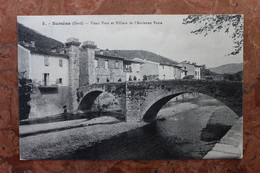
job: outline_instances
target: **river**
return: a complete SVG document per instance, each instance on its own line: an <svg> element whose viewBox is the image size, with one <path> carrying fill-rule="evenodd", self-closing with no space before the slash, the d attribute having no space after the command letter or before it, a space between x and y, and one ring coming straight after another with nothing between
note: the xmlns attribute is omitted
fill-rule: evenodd
<svg viewBox="0 0 260 173"><path fill-rule="evenodd" d="M203 95L186 94L186 95L175 98L166 104L158 114L158 120L139 128L122 133L109 139L100 141L92 146L84 146L73 152L65 155L59 159L76 159L107 160L151 159L198 159L203 158L208 151L212 149L214 145L219 141L238 119L239 117L227 107L213 98Z"/></svg>

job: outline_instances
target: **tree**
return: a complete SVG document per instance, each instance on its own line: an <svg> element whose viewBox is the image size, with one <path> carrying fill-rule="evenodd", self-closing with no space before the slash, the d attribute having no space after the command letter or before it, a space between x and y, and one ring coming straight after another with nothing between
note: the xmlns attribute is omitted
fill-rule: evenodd
<svg viewBox="0 0 260 173"><path fill-rule="evenodd" d="M240 53L242 49L243 45L243 16L241 15L189 15L188 17L183 19L183 24L194 24L199 25L199 28L192 31L191 32L191 33L198 34L204 34L206 37L209 33L214 32L218 32L222 31L226 33L230 37L233 39L234 45L234 50L230 53L227 55L235 55Z"/></svg>

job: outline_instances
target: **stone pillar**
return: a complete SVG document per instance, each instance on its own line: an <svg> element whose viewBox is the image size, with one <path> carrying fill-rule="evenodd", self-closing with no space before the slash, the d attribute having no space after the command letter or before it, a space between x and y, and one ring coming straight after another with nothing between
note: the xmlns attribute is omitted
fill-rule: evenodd
<svg viewBox="0 0 260 173"><path fill-rule="evenodd" d="M77 90L79 87L79 47L81 43L80 44L79 39L75 38L69 38L65 44L66 46L66 51L69 56L69 97L69 102L68 109L70 113L75 113L78 111L78 107Z"/></svg>
<svg viewBox="0 0 260 173"><path fill-rule="evenodd" d="M84 43L83 41L82 49L80 53L80 86L82 86L95 83L97 82L96 70L95 63L95 52L96 46L94 42L92 41L85 41Z"/></svg>

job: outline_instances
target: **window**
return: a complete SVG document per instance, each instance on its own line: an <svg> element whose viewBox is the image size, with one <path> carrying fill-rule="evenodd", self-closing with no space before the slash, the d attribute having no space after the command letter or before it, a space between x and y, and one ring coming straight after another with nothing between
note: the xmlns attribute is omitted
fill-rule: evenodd
<svg viewBox="0 0 260 173"><path fill-rule="evenodd" d="M115 68L119 68L119 64L117 60L115 63Z"/></svg>
<svg viewBox="0 0 260 173"><path fill-rule="evenodd" d="M197 71L195 71L195 75L197 75Z"/></svg>
<svg viewBox="0 0 260 173"><path fill-rule="evenodd" d="M96 68L98 67L98 59L95 59L94 62L95 69Z"/></svg>
<svg viewBox="0 0 260 173"><path fill-rule="evenodd" d="M44 56L44 64L45 66L49 66L49 57L48 56Z"/></svg>
<svg viewBox="0 0 260 173"><path fill-rule="evenodd" d="M62 84L62 78L59 78L59 84Z"/></svg>
<svg viewBox="0 0 260 173"><path fill-rule="evenodd" d="M63 60L61 58L59 61L59 67L63 67Z"/></svg>
<svg viewBox="0 0 260 173"><path fill-rule="evenodd" d="M108 69L108 60L105 60L105 69Z"/></svg>
<svg viewBox="0 0 260 173"><path fill-rule="evenodd" d="M97 78L97 82L99 82L99 78Z"/></svg>

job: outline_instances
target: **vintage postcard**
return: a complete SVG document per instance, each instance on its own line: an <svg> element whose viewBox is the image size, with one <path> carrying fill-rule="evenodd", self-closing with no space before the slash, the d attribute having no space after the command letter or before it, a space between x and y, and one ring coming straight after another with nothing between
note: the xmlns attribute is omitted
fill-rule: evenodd
<svg viewBox="0 0 260 173"><path fill-rule="evenodd" d="M20 160L120 160L143 159L239 159L243 158L242 149L243 125L242 102L243 60L243 15L234 14L230 15L117 15L65 16L17 16L18 42L19 104L19 124Z"/></svg>

